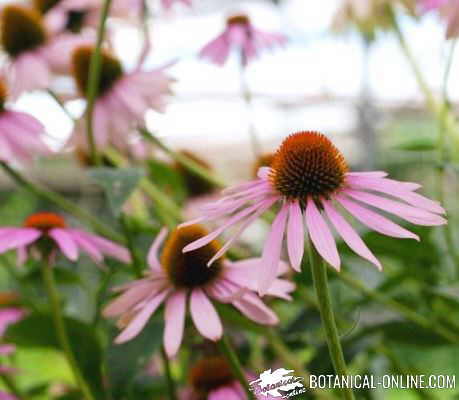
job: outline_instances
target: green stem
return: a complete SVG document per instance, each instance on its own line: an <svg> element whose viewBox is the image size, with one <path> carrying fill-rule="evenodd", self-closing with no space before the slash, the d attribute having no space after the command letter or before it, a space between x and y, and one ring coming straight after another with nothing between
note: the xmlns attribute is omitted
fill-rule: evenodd
<svg viewBox="0 0 459 400"><path fill-rule="evenodd" d="M122 213L120 216L120 223L126 238L127 246L130 253L132 259L132 263L135 273L138 278L142 278L142 262L136 250L133 236L130 228L130 224L128 218L126 214Z"/></svg>
<svg viewBox="0 0 459 400"><path fill-rule="evenodd" d="M52 265L48 261L44 261L42 268L42 277L49 300L57 338L75 378L75 380L79 387L83 395L86 400L95 400L80 370L72 350L68 336L60 304L59 294L56 285L54 278Z"/></svg>
<svg viewBox="0 0 459 400"><path fill-rule="evenodd" d="M328 287L327 266L313 248L311 243L308 250L309 256L310 267L312 271L313 280L318 302L319 309L323 325L326 335L329 352L336 374L343 376L348 376L347 367L344 358L338 331L336 324ZM342 388L342 394L344 399L349 400L353 400L354 396L352 390L348 388Z"/></svg>
<svg viewBox="0 0 459 400"><path fill-rule="evenodd" d="M88 74L88 83L86 95L87 100L86 117L86 128L91 157L95 166L100 165L101 161L100 156L97 151L94 135L93 126L93 114L95 101L98 93L101 69L101 57L103 38L104 40L105 26L110 8L111 0L105 0L102 9L97 32L97 36L95 48L91 56Z"/></svg>
<svg viewBox="0 0 459 400"><path fill-rule="evenodd" d="M252 113L252 97L247 80L246 69L243 63L241 61L240 73L240 77L242 96L250 113L249 118L249 123L248 130L250 138L252 150L255 158L259 157L262 154L260 141L256 133L255 127L253 121L251 113Z"/></svg>
<svg viewBox="0 0 459 400"><path fill-rule="evenodd" d="M75 122L75 118L73 116L67 109L61 100L55 92L50 89L47 89L46 91L53 99L57 104L63 111L72 122Z"/></svg>
<svg viewBox="0 0 459 400"><path fill-rule="evenodd" d="M25 398L21 392L13 378L7 373L2 373L0 376L3 383L10 393L14 395L17 399L18 400L24 400Z"/></svg>
<svg viewBox="0 0 459 400"><path fill-rule="evenodd" d="M10 167L7 163L0 161L0 165L10 178L23 187L32 193L55 204L63 210L76 217L89 223L97 232L106 237L118 242L124 242L123 236L114 231L109 227L102 223L95 217L90 214L86 211L57 193L41 187L30 181L18 172Z"/></svg>
<svg viewBox="0 0 459 400"><path fill-rule="evenodd" d="M221 352L225 357L230 365L233 373L236 378L242 386L246 394L248 399L255 400L254 394L250 389L247 380L240 362L227 337L223 336L218 342L218 346Z"/></svg>
<svg viewBox="0 0 459 400"><path fill-rule="evenodd" d="M138 129L145 139L156 145L158 147L166 154L189 170L202 178L218 187L225 187L226 185L225 181L219 177L213 174L190 158L183 154L175 152L162 143L160 140L145 128Z"/></svg>
<svg viewBox="0 0 459 400"><path fill-rule="evenodd" d="M168 389L169 397L170 400L177 400L177 397L175 383L173 379L170 367L170 365L168 357L163 347L161 349L161 354L163 362L164 370Z"/></svg>

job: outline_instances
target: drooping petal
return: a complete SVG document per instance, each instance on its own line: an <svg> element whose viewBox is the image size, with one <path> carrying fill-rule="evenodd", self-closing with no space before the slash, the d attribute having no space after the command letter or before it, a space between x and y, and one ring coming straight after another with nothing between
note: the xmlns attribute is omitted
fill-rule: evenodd
<svg viewBox="0 0 459 400"><path fill-rule="evenodd" d="M26 246L35 241L42 235L41 231L34 228L5 228L4 231L0 230L0 253L2 253L12 249ZM7 234L2 234L3 231Z"/></svg>
<svg viewBox="0 0 459 400"><path fill-rule="evenodd" d="M101 263L103 260L103 256L102 254L94 243L89 240L88 240L78 232L76 231L72 231L71 233L74 240L78 246L88 254L95 263Z"/></svg>
<svg viewBox="0 0 459 400"><path fill-rule="evenodd" d="M78 258L78 247L74 240L72 236L66 229L58 228L52 228L48 233L49 236L54 239L62 253L71 261L76 261Z"/></svg>
<svg viewBox="0 0 459 400"><path fill-rule="evenodd" d="M342 192L349 196L350 196L356 200L360 201L393 214L415 224L429 226L433 226L446 224L447 221L442 217L436 214L401 203L393 200L388 199L366 192L348 189Z"/></svg>
<svg viewBox="0 0 459 400"><path fill-rule="evenodd" d="M161 270L161 267L158 258L158 251L166 236L168 232L167 228L162 228L152 244L149 250L147 258L148 264L152 270Z"/></svg>
<svg viewBox="0 0 459 400"><path fill-rule="evenodd" d="M403 238L412 238L419 241L419 237L415 234L405 229L386 218L366 208L361 206L341 195L337 195L335 198L344 208L363 224L378 232L388 236Z"/></svg>
<svg viewBox="0 0 459 400"><path fill-rule="evenodd" d="M115 340L115 343L119 344L123 343L132 339L139 334L146 324L151 316L161 304L169 293L171 289L165 289L165 290L151 297L142 310L137 313L134 318L130 321L128 325Z"/></svg>
<svg viewBox="0 0 459 400"><path fill-rule="evenodd" d="M192 291L190 302L190 309L193 322L199 332L206 338L215 341L219 340L222 336L223 332L221 321L214 307L202 289L197 288Z"/></svg>
<svg viewBox="0 0 459 400"><path fill-rule="evenodd" d="M322 204L329 219L332 223L337 231L343 239L347 245L359 255L371 262L379 268L377 269L382 269L381 263L376 258L368 248L358 234L348 222L337 211L333 206L331 202L323 199Z"/></svg>
<svg viewBox="0 0 459 400"><path fill-rule="evenodd" d="M289 257L292 268L299 272L304 251L304 234L303 217L300 206L297 200L290 203L289 212L289 216L287 230L287 244Z"/></svg>
<svg viewBox="0 0 459 400"><path fill-rule="evenodd" d="M317 251L322 257L325 260L337 270L340 271L340 258L337 249L335 240L327 224L317 208L313 199L312 198L308 198L306 210L306 222L310 238Z"/></svg>
<svg viewBox="0 0 459 400"><path fill-rule="evenodd" d="M273 325L278 324L279 320L275 313L258 297L253 293L247 293L241 298L232 302L233 305L238 309L246 316L250 319L260 324L269 325Z"/></svg>
<svg viewBox="0 0 459 400"><path fill-rule="evenodd" d="M185 321L186 301L186 291L177 291L168 300L166 304L165 313L164 347L167 355L171 358L176 355L182 341Z"/></svg>
<svg viewBox="0 0 459 400"><path fill-rule="evenodd" d="M285 231L287 216L289 207L288 204L284 204L273 222L271 230L265 243L259 269L260 278L259 279L258 291L261 296L265 295L273 281L277 275L281 252L283 239Z"/></svg>

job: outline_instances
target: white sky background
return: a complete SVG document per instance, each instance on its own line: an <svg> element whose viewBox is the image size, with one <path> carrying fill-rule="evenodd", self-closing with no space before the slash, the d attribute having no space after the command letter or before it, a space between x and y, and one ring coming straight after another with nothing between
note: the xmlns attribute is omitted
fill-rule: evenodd
<svg viewBox="0 0 459 400"><path fill-rule="evenodd" d="M247 11L257 27L269 31L281 31L287 34L290 41L288 46L263 56L249 67L248 80L252 91L264 95L254 101L252 114L259 137L267 141L276 141L295 130L315 129L332 134L340 134L352 129L356 121L352 103L328 103L278 109L269 97L280 99L288 103L300 98L326 94L350 99L358 97L362 79L363 49L359 36L352 33L340 36L330 33L329 26L340 0L323 0L319 1L289 0L280 9L265 1L241 1L238 7L225 7L200 13L207 5L200 4L203 0L195 0L196 10L188 10L179 6L171 12L156 17L152 22L153 52L146 62L147 67L159 65L174 59L179 60L170 71L178 81L174 86L175 95L164 115L152 112L148 116L149 127L171 143L194 146L236 143L246 140L249 113L239 95L239 70L235 56L225 67L219 68L195 57L203 45L223 30L225 16L232 11ZM370 55L370 86L378 103L399 103L422 100L417 85L393 35L388 33L379 35ZM406 16L401 21L402 27L429 84L436 90L440 88L446 52L449 44L444 41L444 28L437 16L432 14L417 22ZM72 127L67 117L45 96L37 93L24 96L18 103L19 108L26 109L46 124L51 135L61 141L68 137ZM118 53L127 66L134 63L141 44L137 29L124 25L117 30L115 42ZM459 59L455 60L450 81L450 94L453 99L459 98Z"/></svg>

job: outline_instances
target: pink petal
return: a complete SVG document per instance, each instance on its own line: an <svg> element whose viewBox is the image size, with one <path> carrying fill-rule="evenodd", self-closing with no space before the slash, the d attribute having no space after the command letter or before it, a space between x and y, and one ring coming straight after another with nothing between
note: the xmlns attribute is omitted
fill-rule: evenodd
<svg viewBox="0 0 459 400"><path fill-rule="evenodd" d="M303 218L300 206L297 200L290 203L289 212L289 216L287 230L287 241L289 258L291 263L292 268L299 272L301 271L301 263L304 251L304 234Z"/></svg>
<svg viewBox="0 0 459 400"><path fill-rule="evenodd" d="M245 397L241 397L240 393L237 392L239 391L235 391L231 385L227 385L211 391L208 395L208 399L206 400L243 400L244 398Z"/></svg>
<svg viewBox="0 0 459 400"><path fill-rule="evenodd" d="M279 320L275 313L268 307L262 302L262 300L252 293L247 293L240 299L233 301L232 304L238 309L246 316L250 319L260 324L269 325L273 325L278 324Z"/></svg>
<svg viewBox="0 0 459 400"><path fill-rule="evenodd" d="M433 226L446 224L447 221L439 215L398 202L368 193L362 191L352 190L346 190L342 192L355 199L398 216L412 223L420 225Z"/></svg>
<svg viewBox="0 0 459 400"><path fill-rule="evenodd" d="M94 244L89 240L88 240L77 231L72 231L72 236L77 245L89 255L93 261L97 263L101 263L103 260L103 256L102 254Z"/></svg>
<svg viewBox="0 0 459 400"><path fill-rule="evenodd" d="M115 340L115 343L119 344L123 343L132 339L139 334L146 324L151 316L161 304L166 297L169 293L171 289L166 289L158 294L154 295L146 304L144 308L130 321L128 325Z"/></svg>
<svg viewBox="0 0 459 400"><path fill-rule="evenodd" d="M168 231L167 228L162 228L152 244L149 250L147 258L148 264L152 270L161 270L161 266L159 261L158 258L158 252L160 247L164 240L167 235Z"/></svg>
<svg viewBox="0 0 459 400"><path fill-rule="evenodd" d="M74 261L78 260L78 248L72 236L66 229L58 228L52 228L48 233L49 236L54 239L58 246L62 252L69 260Z"/></svg>
<svg viewBox="0 0 459 400"><path fill-rule="evenodd" d="M0 236L0 253L5 252L14 248L18 248L26 246L35 241L42 235L41 231L34 228L5 228L9 230L3 232L8 232L8 234Z"/></svg>
<svg viewBox="0 0 459 400"><path fill-rule="evenodd" d="M213 305L206 295L201 289L197 288L192 291L190 302L190 306L191 316L195 326L202 336L213 341L217 341L222 337L223 329L220 319Z"/></svg>
<svg viewBox="0 0 459 400"><path fill-rule="evenodd" d="M102 314L106 317L114 317L122 314L128 311L129 309L142 300L155 295L163 289L165 285L161 279L157 281L143 281L139 282L135 281L135 285L128 289L105 307Z"/></svg>
<svg viewBox="0 0 459 400"><path fill-rule="evenodd" d="M336 210L333 206L331 202L327 200L323 200L322 204L329 219L332 223L337 231L341 236L347 245L359 255L364 258L376 265L381 271L382 267L380 263L373 254L368 248L358 234L352 227Z"/></svg>
<svg viewBox="0 0 459 400"><path fill-rule="evenodd" d="M170 358L176 355L182 341L185 320L186 302L186 291L177 291L169 298L166 304L165 313L164 347L167 355Z"/></svg>
<svg viewBox="0 0 459 400"><path fill-rule="evenodd" d="M282 242L285 230L287 216L289 208L288 204L284 204L273 222L271 230L265 243L259 269L260 272L258 292L262 296L266 294L270 286L277 275L282 246Z"/></svg>
<svg viewBox="0 0 459 400"><path fill-rule="evenodd" d="M366 208L361 206L341 195L337 195L335 198L344 208L363 224L378 232L388 236L403 238L412 238L419 241L419 237L413 233L405 229L386 218Z"/></svg>
<svg viewBox="0 0 459 400"><path fill-rule="evenodd" d="M310 237L311 240L319 254L331 265L337 270L340 271L340 258L337 249L334 237L322 216L318 210L313 199L312 198L308 198L306 210L306 222Z"/></svg>

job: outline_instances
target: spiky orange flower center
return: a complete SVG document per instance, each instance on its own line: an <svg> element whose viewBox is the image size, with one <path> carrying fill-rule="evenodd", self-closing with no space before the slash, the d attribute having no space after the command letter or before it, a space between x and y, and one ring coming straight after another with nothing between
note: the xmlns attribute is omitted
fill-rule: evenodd
<svg viewBox="0 0 459 400"><path fill-rule="evenodd" d="M19 5L9 5L4 7L1 16L1 43L3 48L8 55L13 58L18 56L24 52L36 49L45 43L47 38L46 31L42 21L41 15L35 10Z"/></svg>
<svg viewBox="0 0 459 400"><path fill-rule="evenodd" d="M24 226L30 228L34 228L39 229L43 231L47 231L53 228L65 228L66 224L64 218L57 214L48 212L41 212L33 214L26 218L24 222Z"/></svg>
<svg viewBox="0 0 459 400"><path fill-rule="evenodd" d="M220 248L219 243L215 240L200 248L186 253L182 252L183 248L190 243L203 237L209 233L204 227L197 225L192 225L186 227L178 228L171 233L164 247L161 257L161 264L166 272L171 282L178 287L193 288L205 285L216 279L219 275L222 269L222 258L216 260L211 267L207 267L207 262L211 259Z"/></svg>
<svg viewBox="0 0 459 400"><path fill-rule="evenodd" d="M270 181L277 191L289 199L296 199L303 200L310 196L316 197L321 196L327 197L343 185L345 174L348 169L343 156L327 137L320 133L307 131L293 134L287 137L276 152L271 168Z"/></svg>
<svg viewBox="0 0 459 400"><path fill-rule="evenodd" d="M78 89L81 95L85 97L87 89L89 70L91 57L94 51L93 46L81 46L74 51L72 55L72 74L75 80ZM121 63L117 58L106 51L102 51L101 58L101 70L98 91L98 96L104 95L114 84L118 80L123 76L123 69Z"/></svg>
<svg viewBox="0 0 459 400"><path fill-rule="evenodd" d="M239 15L234 15L227 18L227 25L229 26L238 24L241 25L248 25L250 24L250 20L248 16L243 14L237 14Z"/></svg>
<svg viewBox="0 0 459 400"><path fill-rule="evenodd" d="M215 356L216 357L209 357L199 360L192 368L190 372L190 383L196 392L201 395L205 395L209 392L223 386L230 384L234 381L234 377L228 364L224 358Z"/></svg>

